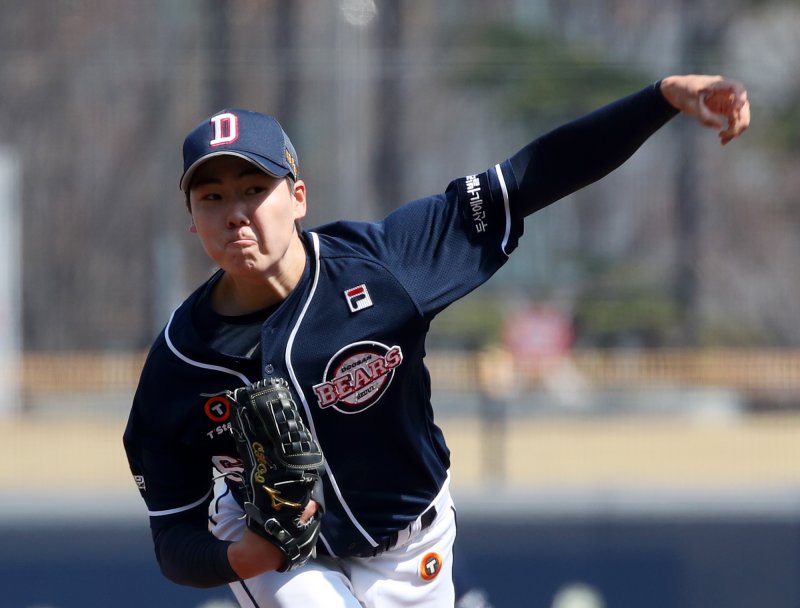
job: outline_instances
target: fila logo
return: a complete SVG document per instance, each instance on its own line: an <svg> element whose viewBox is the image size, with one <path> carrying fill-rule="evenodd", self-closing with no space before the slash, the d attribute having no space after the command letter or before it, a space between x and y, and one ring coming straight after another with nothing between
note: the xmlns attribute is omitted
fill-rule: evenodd
<svg viewBox="0 0 800 608"><path fill-rule="evenodd" d="M217 146L231 143L237 140L239 136L238 122L238 118L235 114L229 113L222 113L210 118L214 128L214 138L208 142L210 146Z"/></svg>
<svg viewBox="0 0 800 608"><path fill-rule="evenodd" d="M360 285L349 289L344 292L350 311L354 313L373 306L373 304L365 284Z"/></svg>

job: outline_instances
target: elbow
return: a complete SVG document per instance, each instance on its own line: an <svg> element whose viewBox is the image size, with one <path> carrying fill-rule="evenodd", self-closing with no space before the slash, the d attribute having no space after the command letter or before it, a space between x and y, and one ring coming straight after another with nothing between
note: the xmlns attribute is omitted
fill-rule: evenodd
<svg viewBox="0 0 800 608"><path fill-rule="evenodd" d="M227 559L227 542L217 540L206 531L190 526L177 525L153 532L155 555L161 572L166 579L178 585L200 588L208 588L220 586L232 582L238 578L229 565Z"/></svg>
<svg viewBox="0 0 800 608"><path fill-rule="evenodd" d="M212 588L220 585L220 583L213 583L195 579L186 575L180 571L169 567L169 565L159 562L161 572L164 577L173 583L183 586L198 588Z"/></svg>
<svg viewBox="0 0 800 608"><path fill-rule="evenodd" d="M195 582L186 576L186 574L181 568L177 567L174 562L163 555L159 548L158 544L156 544L155 551L155 556L161 572L166 579L176 584L184 586L197 586Z"/></svg>
<svg viewBox="0 0 800 608"><path fill-rule="evenodd" d="M179 585L197 588L210 588L222 585L224 582L210 578L198 577L195 572L190 570L175 563L169 559L164 559L156 550L156 558L161 572L164 577L171 582Z"/></svg>

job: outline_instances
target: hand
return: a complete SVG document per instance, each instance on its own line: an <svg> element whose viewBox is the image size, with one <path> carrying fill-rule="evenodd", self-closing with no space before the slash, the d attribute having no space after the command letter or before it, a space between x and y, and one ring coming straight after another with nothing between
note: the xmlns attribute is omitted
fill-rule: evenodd
<svg viewBox="0 0 800 608"><path fill-rule="evenodd" d="M265 572L279 570L284 564L285 556L275 545L245 527L244 534L240 540L233 543L228 547L228 559L231 566L240 578L244 580ZM317 503L312 500L306 507L301 517L301 522L307 522L317 510Z"/></svg>
<svg viewBox="0 0 800 608"><path fill-rule="evenodd" d="M230 565L239 577L244 580L256 576L265 572L278 570L283 565L285 558L284 554L273 544L250 530L246 528L241 539L229 545L227 554Z"/></svg>
<svg viewBox="0 0 800 608"><path fill-rule="evenodd" d="M750 108L746 90L740 82L719 76L697 75L685 75L683 76L670 76L661 80L661 92L671 105L682 112L697 119L702 125L720 130L718 135L723 146L746 130L750 122ZM727 120L727 127L722 121Z"/></svg>

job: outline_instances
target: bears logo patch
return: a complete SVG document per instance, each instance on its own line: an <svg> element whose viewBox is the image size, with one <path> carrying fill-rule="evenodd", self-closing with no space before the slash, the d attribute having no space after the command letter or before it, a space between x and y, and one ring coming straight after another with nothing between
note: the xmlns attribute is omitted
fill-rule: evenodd
<svg viewBox="0 0 800 608"><path fill-rule="evenodd" d="M351 344L338 351L330 360L324 372L324 381L313 387L319 406L324 409L330 407L342 413L349 414L362 412L376 403L386 391L394 376L396 368L402 363L403 357L399 346L389 347L378 342L364 341Z"/></svg>

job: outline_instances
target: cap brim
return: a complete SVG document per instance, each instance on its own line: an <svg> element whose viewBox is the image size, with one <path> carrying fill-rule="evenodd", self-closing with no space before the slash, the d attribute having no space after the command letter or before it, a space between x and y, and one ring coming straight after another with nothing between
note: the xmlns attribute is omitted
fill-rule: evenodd
<svg viewBox="0 0 800 608"><path fill-rule="evenodd" d="M184 193L188 192L194 173L199 166L211 158L221 156L233 156L241 158L254 164L266 173L277 178L282 178L291 174L291 171L274 163L270 160L256 154L246 152L227 150L222 150L207 154L201 157L188 167L182 176L180 182L180 188Z"/></svg>

